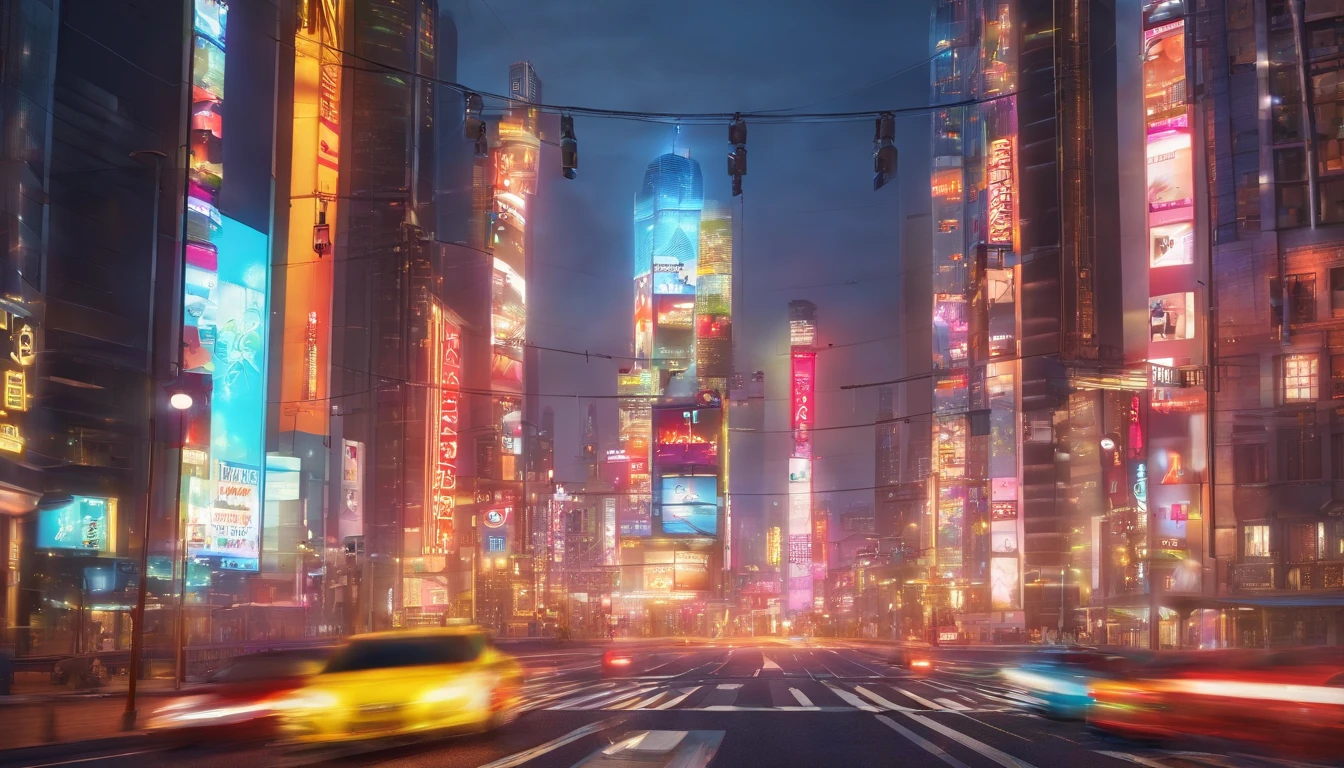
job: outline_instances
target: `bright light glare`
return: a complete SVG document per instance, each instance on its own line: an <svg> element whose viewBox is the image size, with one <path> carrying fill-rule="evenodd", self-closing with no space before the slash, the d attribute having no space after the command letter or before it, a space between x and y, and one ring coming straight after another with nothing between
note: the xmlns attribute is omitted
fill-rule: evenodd
<svg viewBox="0 0 1344 768"><path fill-rule="evenodd" d="M193 403L193 399L190 394L183 392L176 392L170 396L170 405L175 409L181 411L191 408Z"/></svg>

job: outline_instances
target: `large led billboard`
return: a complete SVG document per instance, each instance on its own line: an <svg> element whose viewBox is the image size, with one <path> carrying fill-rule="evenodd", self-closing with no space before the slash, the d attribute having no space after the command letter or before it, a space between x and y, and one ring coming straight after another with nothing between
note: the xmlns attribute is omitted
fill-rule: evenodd
<svg viewBox="0 0 1344 768"><path fill-rule="evenodd" d="M196 477L188 477L188 550L192 557L219 557L219 568L231 570L257 570L260 545L261 515L261 472L258 466L239 464L221 460L213 462L212 482Z"/></svg>
<svg viewBox="0 0 1344 768"><path fill-rule="evenodd" d="M117 520L117 500L99 497L73 496L69 502L58 507L40 510L38 514L37 549L58 549L91 554L114 552Z"/></svg>
<svg viewBox="0 0 1344 768"><path fill-rule="evenodd" d="M709 569L709 554L698 552L676 551L674 557L673 588L677 591L706 591L710 588Z"/></svg>
<svg viewBox="0 0 1344 768"><path fill-rule="evenodd" d="M663 535L716 536L718 532L718 488L716 476L663 476L661 480L660 508Z"/></svg>
<svg viewBox="0 0 1344 768"><path fill-rule="evenodd" d="M721 435L722 409L716 408L654 408L655 458L660 465L674 464L715 466L718 462L718 446Z"/></svg>

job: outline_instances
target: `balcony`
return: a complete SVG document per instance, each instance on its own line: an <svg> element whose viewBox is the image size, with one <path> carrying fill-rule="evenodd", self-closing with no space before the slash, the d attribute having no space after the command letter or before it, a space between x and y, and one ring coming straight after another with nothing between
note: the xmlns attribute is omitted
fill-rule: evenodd
<svg viewBox="0 0 1344 768"><path fill-rule="evenodd" d="M1273 590L1275 585L1274 576L1275 565L1269 563L1243 563L1232 565L1230 571L1230 585L1234 591L1264 591Z"/></svg>
<svg viewBox="0 0 1344 768"><path fill-rule="evenodd" d="M1344 562L1307 562L1286 564L1285 581L1286 589L1306 591L1326 589L1338 589L1344 587Z"/></svg>

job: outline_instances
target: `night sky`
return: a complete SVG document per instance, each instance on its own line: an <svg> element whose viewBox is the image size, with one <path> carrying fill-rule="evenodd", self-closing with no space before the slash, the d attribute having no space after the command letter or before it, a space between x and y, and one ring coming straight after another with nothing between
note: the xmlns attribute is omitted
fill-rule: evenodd
<svg viewBox="0 0 1344 768"><path fill-rule="evenodd" d="M660 112L747 112L802 107L814 112L907 107L929 103L929 1L815 3L802 0L685 0L678 2L488 0L444 0L458 27L458 81L490 92L505 93L510 62L530 59L539 73L545 103ZM750 125L745 195L732 201L737 242L735 314L736 370L767 372L767 430L773 430L768 469L785 486L787 447L787 302L807 298L818 304L820 346L837 346L818 355L819 427L873 421L877 391L839 392L840 385L890 379L897 373L902 219L928 210L929 116L899 117L900 182L872 192L872 118L841 124ZM536 267L528 285L530 341L547 346L629 356L632 344L632 201L648 161L678 143L702 164L707 199L730 200L726 127L670 125L578 116L575 121L581 159L578 181L565 181L557 168L543 168L533 218ZM557 413L556 479L577 478L585 395L614 395L617 363L542 352L541 391ZM869 487L873 482L873 432L870 428L817 433L814 489ZM602 449L617 444L615 400L598 400ZM873 500L868 491L834 496L832 508Z"/></svg>

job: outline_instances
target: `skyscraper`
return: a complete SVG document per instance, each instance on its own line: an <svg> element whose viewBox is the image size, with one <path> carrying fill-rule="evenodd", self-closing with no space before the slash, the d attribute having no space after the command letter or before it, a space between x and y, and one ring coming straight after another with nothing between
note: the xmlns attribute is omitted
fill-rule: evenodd
<svg viewBox="0 0 1344 768"><path fill-rule="evenodd" d="M722 203L707 201L701 217L695 305L695 359L699 390L717 390L726 397L728 377L733 374L733 346L732 327L733 247L731 210Z"/></svg>

